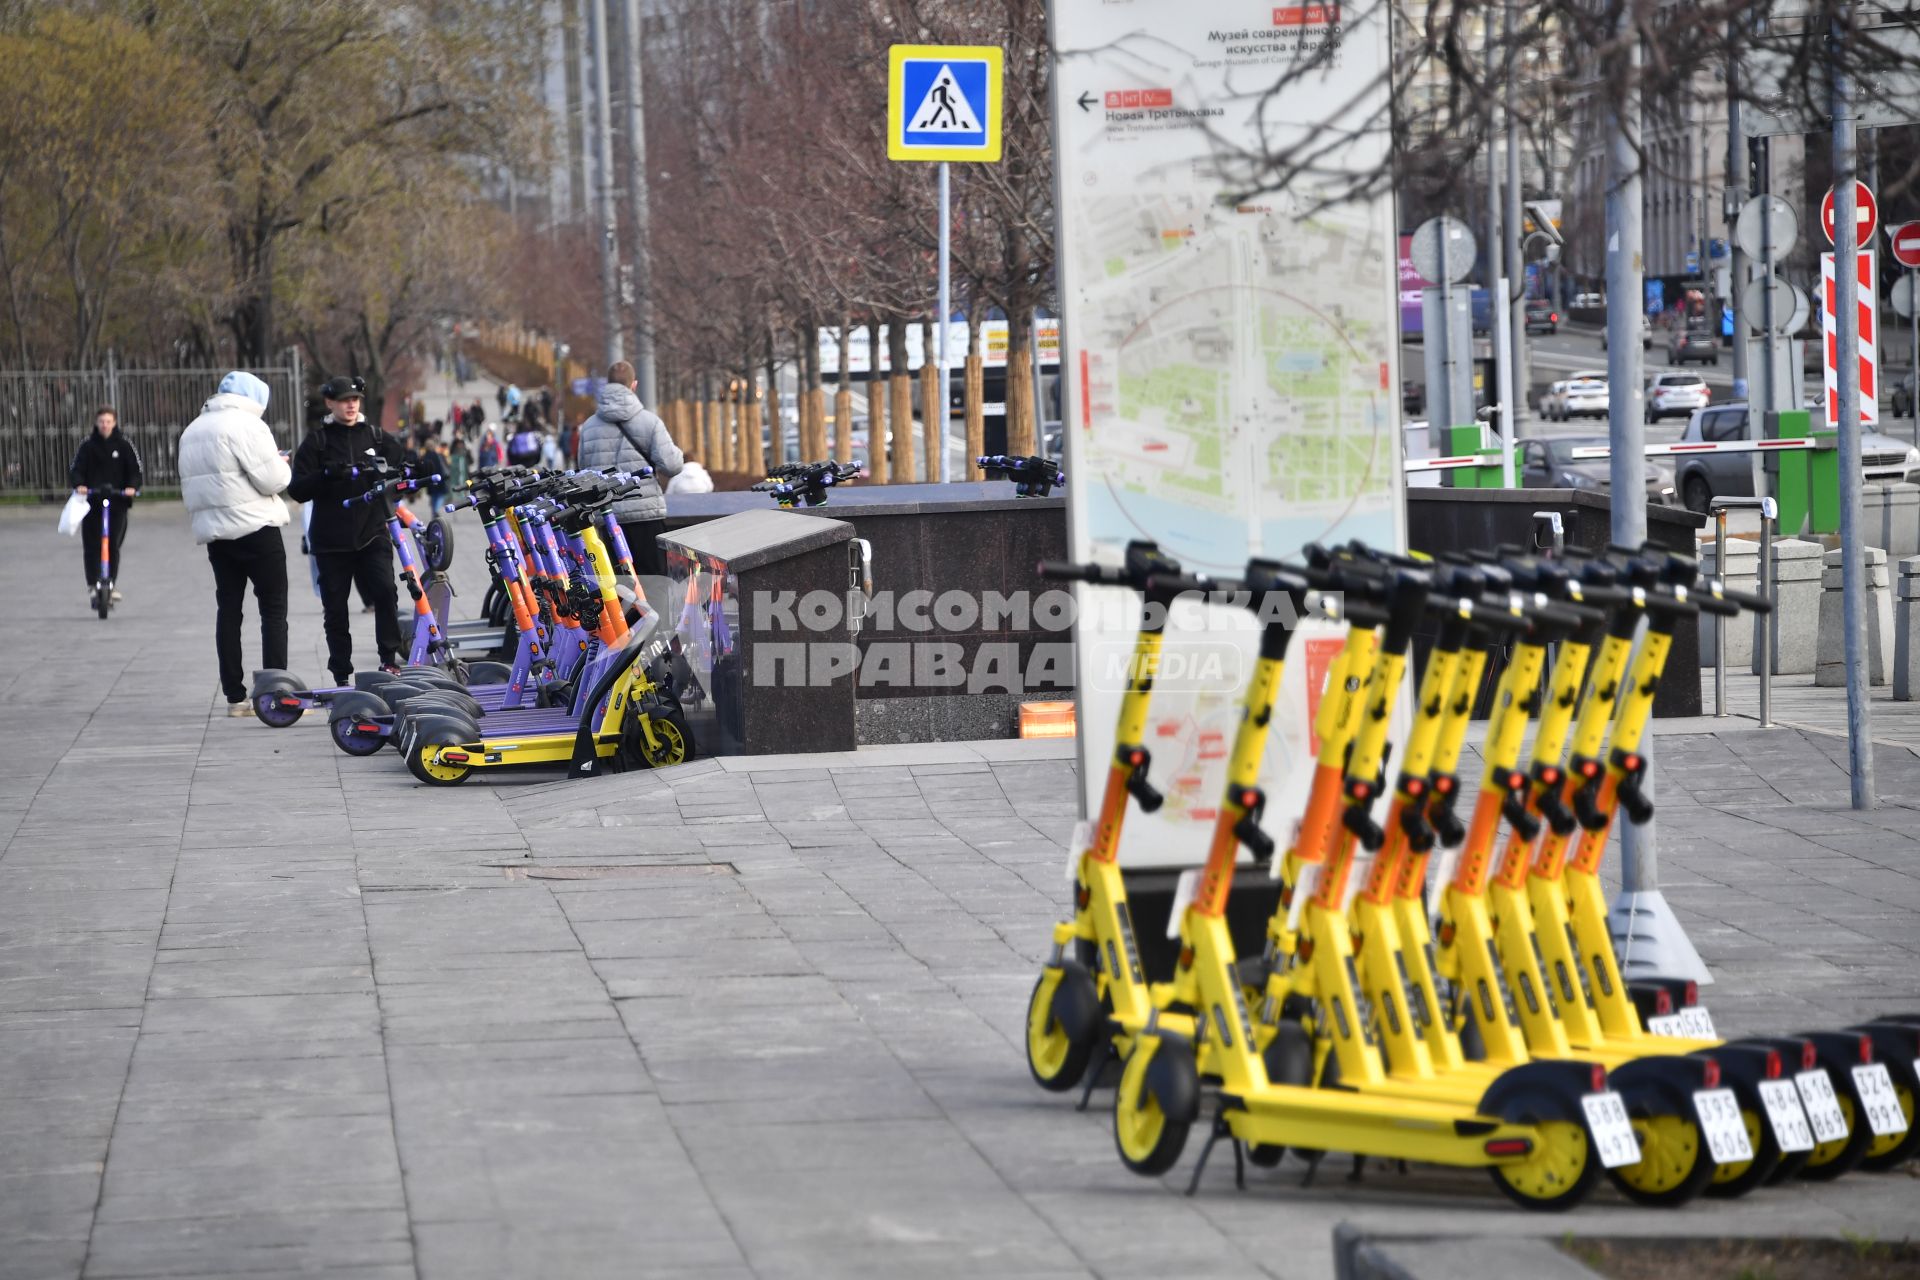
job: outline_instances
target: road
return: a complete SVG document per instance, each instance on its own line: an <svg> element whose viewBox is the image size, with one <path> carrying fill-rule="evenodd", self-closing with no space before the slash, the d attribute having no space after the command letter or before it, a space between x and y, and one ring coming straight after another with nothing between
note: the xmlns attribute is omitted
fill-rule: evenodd
<svg viewBox="0 0 1920 1280"><path fill-rule="evenodd" d="M1608 361L1597 329L1563 326L1554 334L1529 334L1528 347L1531 375L1526 414L1520 428L1525 435L1556 435L1605 433L1604 420L1586 419L1562 423L1548 422L1539 412L1540 401L1550 383L1582 370L1605 371ZM1718 365L1673 365L1666 360L1665 334L1656 331L1653 345L1644 352L1644 376L1673 371L1698 373L1708 385L1713 403L1722 403L1734 397L1731 351L1723 351ZM1419 344L1404 344L1402 355L1405 376L1417 382L1424 380L1423 352ZM1648 441L1676 440L1685 425L1684 419L1672 419L1647 428ZM1810 402L1817 402L1820 384L1816 378L1808 386ZM1904 368L1905 342L1895 343L1901 353L1888 353Z"/></svg>

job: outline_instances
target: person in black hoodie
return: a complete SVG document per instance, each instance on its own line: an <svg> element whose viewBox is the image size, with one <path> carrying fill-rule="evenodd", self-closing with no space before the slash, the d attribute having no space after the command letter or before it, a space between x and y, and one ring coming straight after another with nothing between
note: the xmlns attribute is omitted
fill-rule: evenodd
<svg viewBox="0 0 1920 1280"><path fill-rule="evenodd" d="M90 598L98 578L102 498L114 498L110 535L110 566L114 583L119 582L121 553L129 522L132 500L143 481L142 463L131 440L117 432L117 412L108 405L96 410L95 429L83 439L70 466L70 482L76 492L89 499L89 510L82 524L81 548L86 582ZM111 595L116 602L122 597L117 587Z"/></svg>
<svg viewBox="0 0 1920 1280"><path fill-rule="evenodd" d="M403 443L359 416L365 388L361 378L335 377L320 388L328 413L320 427L307 435L293 456L289 498L314 504L306 538L318 569L330 671L337 684L348 684L354 671L348 605L355 583L374 609L377 648L384 668L397 672L401 648L394 559L384 523L394 514L391 499L343 507L343 503L394 477L410 461ZM374 470L382 458L390 470L383 476ZM349 474L356 466L364 469L358 477Z"/></svg>

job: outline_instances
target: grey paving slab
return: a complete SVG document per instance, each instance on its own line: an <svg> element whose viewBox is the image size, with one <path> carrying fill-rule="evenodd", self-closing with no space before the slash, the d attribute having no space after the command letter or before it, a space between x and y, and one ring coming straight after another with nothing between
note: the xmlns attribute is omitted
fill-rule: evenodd
<svg viewBox="0 0 1920 1280"><path fill-rule="evenodd" d="M1178 1194L1192 1157L1165 1180L1136 1179L1115 1160L1104 1094L1088 1114L1031 1086L1020 1051L1026 995L1066 898L1061 845L1078 816L1073 741L919 744L834 754L713 761L577 784L530 779L427 792L387 758L346 760L313 717L282 733L216 714L208 575L177 508L154 503L130 547L127 605L104 624L73 605L46 618L0 617L0 644L53 643L91 673L84 687L26 666L0 677L19 749L0 743L0 1277L329 1275L378 1277L1328 1276L1332 1221L1410 1232L1902 1235L1911 1232L1911 1179L1853 1178L1658 1214L1602 1192L1573 1219L1545 1222L1508 1210L1478 1175L1418 1169L1301 1189L1297 1172L1261 1173L1239 1194L1220 1159L1193 1200ZM1799 1029L1920 1003L1920 711L1877 702L1882 809L1851 812L1834 692L1782 686L1776 706L1800 728L1758 731L1736 676L1734 717L1661 723L1654 757L1667 894L1717 978L1706 997L1724 1031ZM0 590L38 590L54 540L37 513L0 510ZM294 593L295 668L322 669L316 602ZM477 539L465 539L455 573L466 599L483 592Z"/></svg>

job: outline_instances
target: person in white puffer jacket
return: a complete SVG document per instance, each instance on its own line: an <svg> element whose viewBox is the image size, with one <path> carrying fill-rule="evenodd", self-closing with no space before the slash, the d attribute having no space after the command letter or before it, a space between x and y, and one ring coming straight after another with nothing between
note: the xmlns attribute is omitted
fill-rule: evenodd
<svg viewBox="0 0 1920 1280"><path fill-rule="evenodd" d="M264 419L270 388L253 374L235 370L226 376L178 441L178 464L183 497L191 517L195 540L206 545L216 584L216 647L221 683L232 717L252 714L241 658L240 636L245 592L250 582L260 611L262 668L287 667L287 594L286 553L281 529L290 519L280 494L288 486L292 473Z"/></svg>

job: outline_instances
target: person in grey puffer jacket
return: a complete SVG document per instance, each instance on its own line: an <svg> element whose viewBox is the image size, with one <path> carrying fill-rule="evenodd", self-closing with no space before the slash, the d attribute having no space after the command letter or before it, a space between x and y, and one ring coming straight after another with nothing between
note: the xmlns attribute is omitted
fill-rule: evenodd
<svg viewBox="0 0 1920 1280"><path fill-rule="evenodd" d="M597 412L580 426L578 465L581 469L632 469L640 465L652 467L654 474L638 491L618 502L613 510L631 551L638 575L664 577L667 568L655 538L664 531L665 499L660 486L682 470L684 459L660 418L642 405L636 393L637 379L633 365L621 359L609 366L606 385L597 396Z"/></svg>

